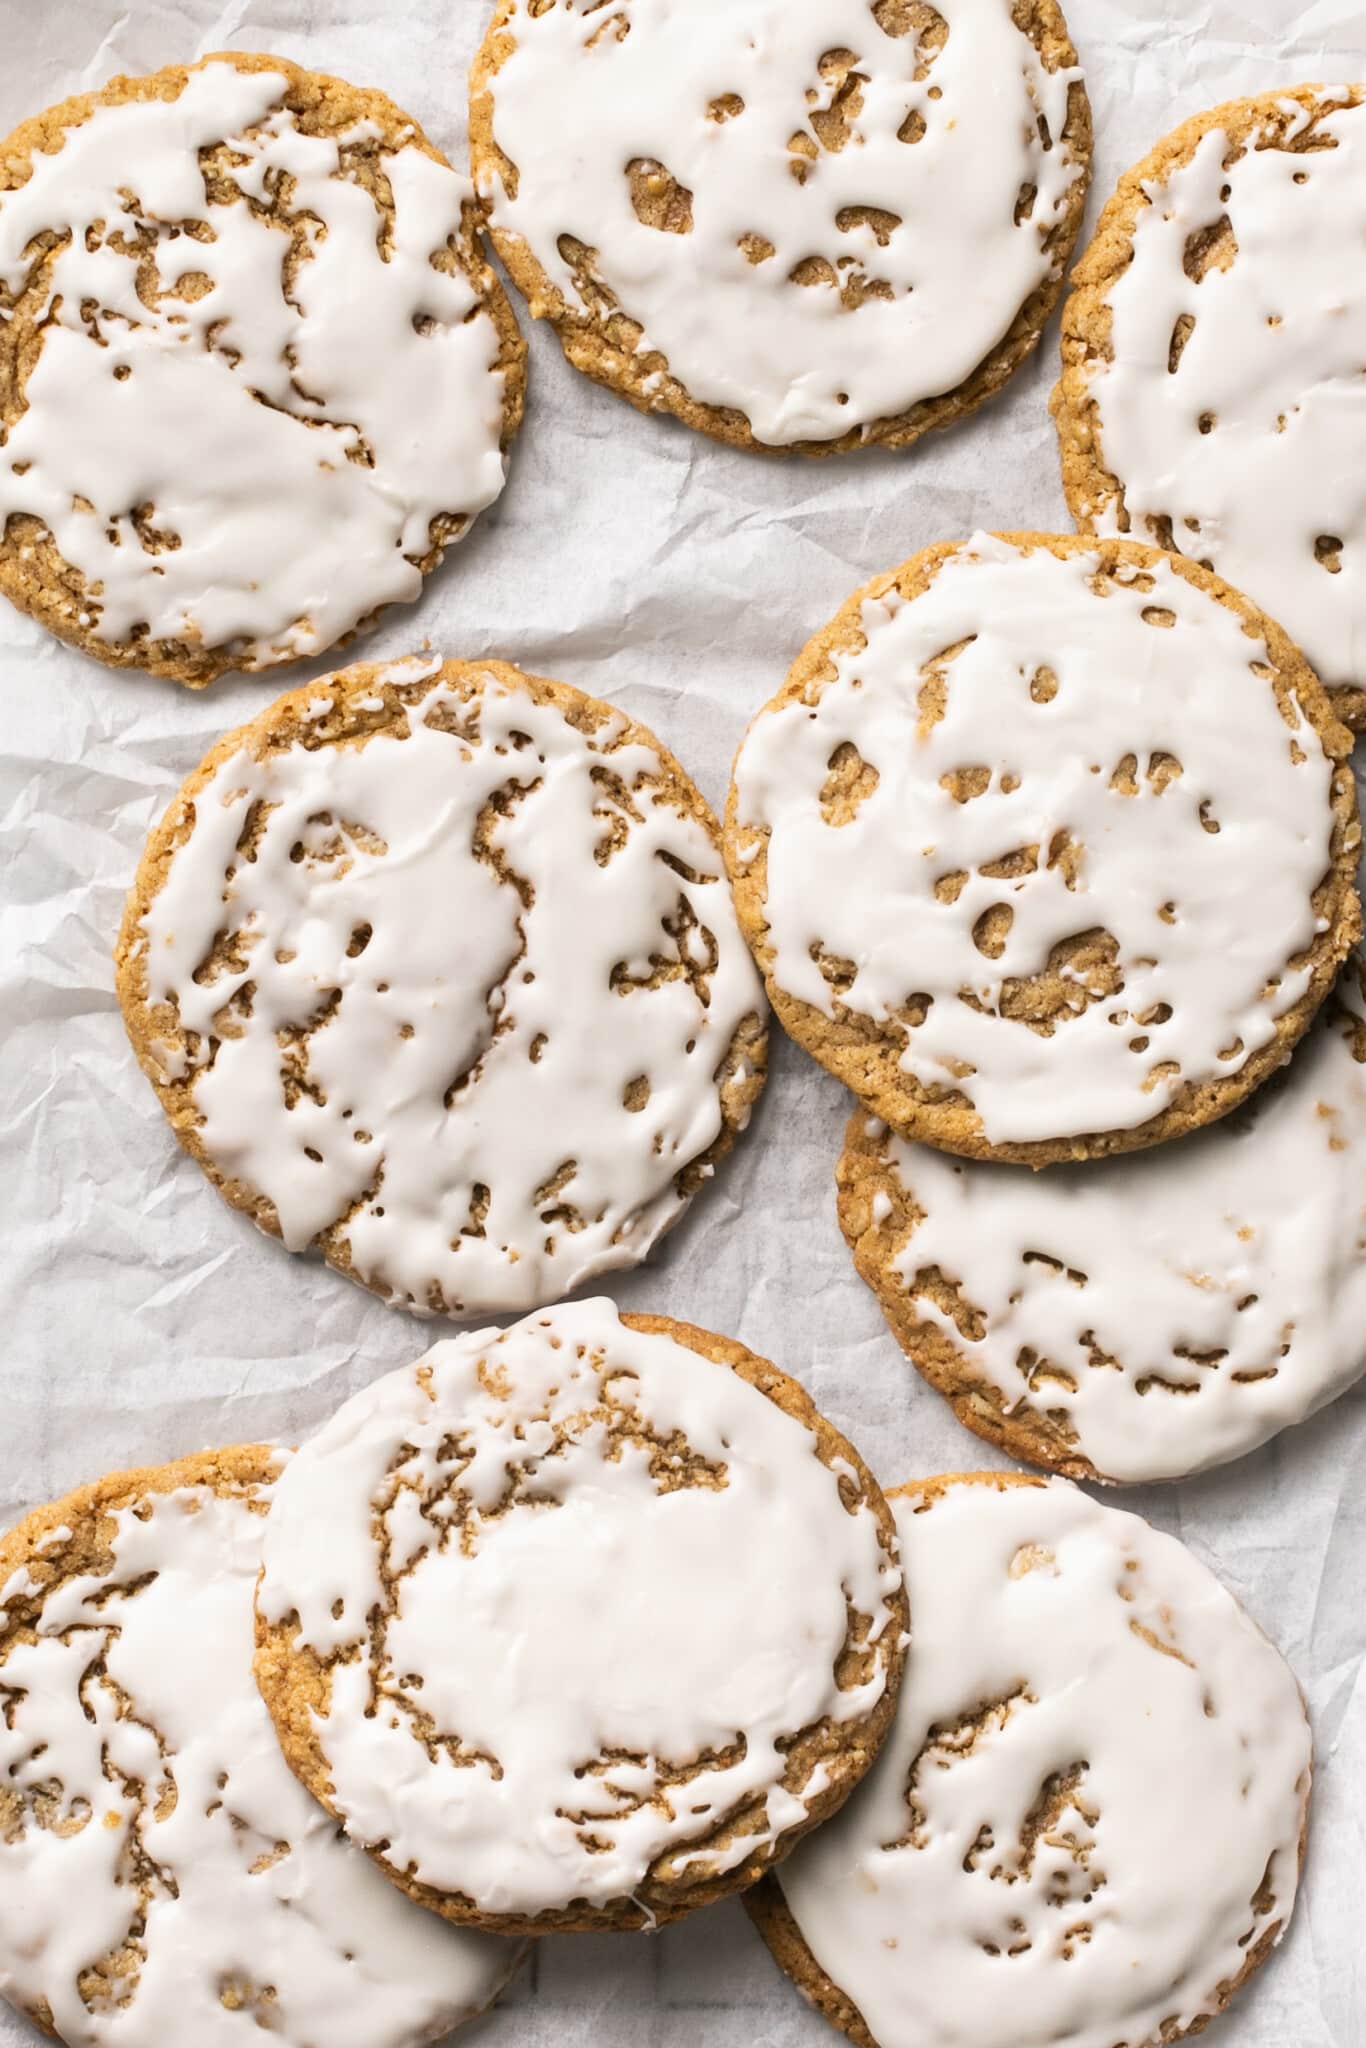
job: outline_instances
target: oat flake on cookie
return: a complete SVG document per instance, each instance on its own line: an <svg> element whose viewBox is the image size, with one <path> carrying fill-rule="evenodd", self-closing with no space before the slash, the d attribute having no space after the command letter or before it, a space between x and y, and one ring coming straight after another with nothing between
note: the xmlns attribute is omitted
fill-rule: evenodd
<svg viewBox="0 0 1366 2048"><path fill-rule="evenodd" d="M109 86L26 121L0 148L0 477L0 591L65 639L107 663L141 666L199 686L231 667L259 669L326 650L367 623L382 605L414 599L443 551L502 490L506 448L520 420L525 353L505 296L480 252L471 186L386 97L272 58L228 54Z"/></svg>

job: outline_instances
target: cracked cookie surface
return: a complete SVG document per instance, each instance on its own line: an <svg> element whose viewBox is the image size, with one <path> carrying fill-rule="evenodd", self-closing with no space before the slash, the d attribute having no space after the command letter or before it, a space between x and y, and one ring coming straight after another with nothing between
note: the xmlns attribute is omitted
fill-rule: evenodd
<svg viewBox="0 0 1366 2048"><path fill-rule="evenodd" d="M170 2040L226 2048L257 2027L287 2048L417 2048L490 2004L518 1962L516 1945L441 1925L400 1898L289 1773L252 1677L252 1604L266 1516L285 1453L248 1445L103 1479L35 1512L0 1541L0 1992L44 2030L79 2048L163 2048Z"/></svg>
<svg viewBox="0 0 1366 2048"><path fill-rule="evenodd" d="M1355 883L1360 831L1346 732L1305 660L1275 624L1198 566L1132 542L1018 533L934 546L857 592L799 656L782 691L755 717L738 751L727 805L725 846L739 914L783 1026L895 1130L953 1152L1033 1165L1134 1149L1185 1132L1227 1112L1281 1065L1313 1016L1361 929Z"/></svg>
<svg viewBox="0 0 1366 2048"><path fill-rule="evenodd" d="M1366 233L1366 106L1361 85L1304 86L1216 106L1182 124L1122 177L1072 278L1061 331L1062 374L1053 396L1067 500L1080 528L1150 540L1203 562L1268 610L1304 649L1350 725L1366 727L1365 499L1358 484L1366 440L1360 420L1366 357L1366 298L1356 265L1343 257Z"/></svg>
<svg viewBox="0 0 1366 2048"><path fill-rule="evenodd" d="M619 1317L610 1301L592 1300L449 1341L350 1400L291 1465L271 1522L258 1606L257 1676L292 1766L401 1888L448 1917L506 1932L648 1928L749 1884L843 1801L874 1755L890 1721L904 1653L906 1613L890 1514L871 1475L792 1379L730 1340L658 1317Z"/></svg>
<svg viewBox="0 0 1366 2048"><path fill-rule="evenodd" d="M0 592L90 656L202 686L229 668L259 669L326 650L366 627L385 604L414 599L444 551L499 494L522 407L526 354L506 297L481 251L472 188L387 97L267 56L228 53L109 85L38 114L0 144Z"/></svg>
<svg viewBox="0 0 1366 2048"><path fill-rule="evenodd" d="M641 1258L682 1212L747 1120L765 1073L764 998L736 922L712 813L678 764L647 732L604 703L500 662L360 664L285 697L210 753L148 843L118 947L118 987L132 1042L178 1137L228 1200L297 1252L310 1247L378 1293L417 1311L458 1314L528 1308Z"/></svg>
<svg viewBox="0 0 1366 2048"><path fill-rule="evenodd" d="M1309 1793L1312 1742L1302 1696L1283 1658L1209 1571L1181 1544L1132 1515L1099 1505L1065 1481L992 1473L940 1477L892 1491L916 1633L893 1729L870 1775L841 1812L745 1900L774 1957L812 2004L861 2048L1041 2048L1064 2039L1075 2048L1152 2048L1203 2028L1284 1935L1295 1902Z"/></svg>
<svg viewBox="0 0 1366 2048"><path fill-rule="evenodd" d="M634 0L500 0L471 74L471 163L497 250L536 317L549 317L573 366L645 410L664 411L730 445L819 454L867 445L902 446L968 412L1000 388L1034 345L1053 305L1082 216L1091 148L1090 114L1074 50L1056 0L693 0L685 10Z"/></svg>

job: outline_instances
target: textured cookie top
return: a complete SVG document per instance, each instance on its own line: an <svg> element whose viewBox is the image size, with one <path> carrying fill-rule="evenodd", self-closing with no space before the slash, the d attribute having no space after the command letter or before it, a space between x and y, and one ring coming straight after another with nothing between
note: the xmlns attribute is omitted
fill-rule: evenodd
<svg viewBox="0 0 1366 2048"><path fill-rule="evenodd" d="M105 1481L32 1516L0 1546L0 1993L76 2048L163 2048L170 2042L231 2048L258 2027L287 2048L413 2048L489 2004L515 1964L518 1951L495 1938L443 1927L395 1893L290 1774L252 1677L252 1598L278 1453L246 1448Z"/></svg>
<svg viewBox="0 0 1366 2048"><path fill-rule="evenodd" d="M1122 179L1076 276L1064 318L1062 380L1056 396L1069 501L1082 523L1102 532L1131 531L1204 561L1267 608L1301 645L1326 683L1352 689L1356 710L1366 715L1366 614L1363 366L1366 362L1366 288L1356 256L1366 232L1366 119L1359 88L1334 85L1234 102L1186 122Z"/></svg>
<svg viewBox="0 0 1366 2048"><path fill-rule="evenodd" d="M866 1783L837 1819L800 1847L781 1870L782 1894L816 1968L853 2004L876 2048L1041 2048L1064 2039L1071 2048L1147 2048L1214 2012L1285 1927L1293 1906L1310 1771L1310 1734L1295 1680L1277 1652L1207 1570L1182 1545L1133 1516L1100 1506L1069 1485L983 1476L973 1482L936 1481L894 1497L916 1634L892 1734Z"/></svg>
<svg viewBox="0 0 1366 2048"><path fill-rule="evenodd" d="M1366 1025L1335 1004L1284 1073L1228 1119L1175 1145L1125 1158L1058 1166L1031 1178L993 1162L962 1162L901 1140L859 1113L851 1124L841 1168L841 1218L862 1271L910 1354L968 1423L1017 1455L1084 1475L1131 1481L1177 1478L1243 1454L1334 1398L1366 1368Z"/></svg>
<svg viewBox="0 0 1366 2048"><path fill-rule="evenodd" d="M754 721L736 757L726 842L741 915L785 1024L892 1124L952 1149L1038 1161L1054 1152L1125 1149L1220 1114L1278 1062L1321 998L1360 925L1352 877L1359 835L1343 730L1329 717L1321 688L1278 629L1192 565L1127 543L980 534L969 543L932 549L858 593L800 657L784 689Z"/></svg>
<svg viewBox="0 0 1366 2048"><path fill-rule="evenodd" d="M505 666L414 662L352 668L284 698L208 756L151 840L130 902L120 949L120 991L134 1044L181 1138L231 1198L297 1251L316 1243L335 1264L410 1307L457 1313L530 1307L640 1258L678 1215L748 1111L763 1074L762 992L738 930L711 814L687 777L651 736L605 704Z"/></svg>
<svg viewBox="0 0 1366 2048"><path fill-rule="evenodd" d="M0 589L88 651L205 683L227 666L258 668L327 649L389 601L413 599L441 551L502 490L505 442L521 413L522 351L510 313L473 237L473 191L390 101L272 59L226 56L112 85L28 122L0 150L0 527Z"/></svg>
<svg viewBox="0 0 1366 2048"><path fill-rule="evenodd" d="M779 446L861 439L963 383L1004 340L1025 303L1060 274L1082 210L1089 132L1074 54L1053 0L938 0L620 0L503 0L473 74L472 137L476 179L501 251L535 311L598 333L605 353L575 352L580 366L725 438Z"/></svg>
<svg viewBox="0 0 1366 2048"><path fill-rule="evenodd" d="M673 1323L624 1321L600 1298L438 1344L416 1367L390 1374L349 1401L289 1467L270 1524L257 1610L266 1628L257 1673L295 1768L394 1875L444 1912L504 1925L553 1914L580 1924L646 1924L753 1878L785 1842L843 1797L888 1717L902 1652L904 1610L890 1516L872 1479L791 1381L738 1346Z"/></svg>

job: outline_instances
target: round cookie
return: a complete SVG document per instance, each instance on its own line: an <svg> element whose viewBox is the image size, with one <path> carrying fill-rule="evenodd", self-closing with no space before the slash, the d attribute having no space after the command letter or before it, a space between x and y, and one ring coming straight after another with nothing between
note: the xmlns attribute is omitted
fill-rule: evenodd
<svg viewBox="0 0 1366 2048"><path fill-rule="evenodd" d="M1033 534L984 535L930 548L857 592L800 654L784 687L753 721L735 759L724 838L740 916L785 1029L899 1132L956 1153L1033 1165L1148 1146L1224 1115L1281 1064L1312 1017L1361 928L1354 878L1360 836L1346 730L1333 719L1320 685L1282 630L1198 566L1135 543Z"/></svg>
<svg viewBox="0 0 1366 2048"><path fill-rule="evenodd" d="M1244 1454L1335 1398L1366 1369L1366 1021L1333 1000L1288 1067L1240 1110L1208 1130L1142 1155L1057 1167L1028 1179L994 1162L960 1161L905 1142L859 1111L851 1119L838 1172L840 1222L857 1264L907 1354L968 1427L1012 1456L1080 1478L1132 1482L1180 1478ZM1343 985L1357 989L1357 956Z"/></svg>
<svg viewBox="0 0 1366 2048"><path fill-rule="evenodd" d="M285 1453L257 1445L201 1454L158 1469L115 1474L34 1512L0 1542L0 1993L46 2032L79 2048L164 2048L172 2041L231 2048L257 2028L285 2048L416 2048L490 2005L520 1960L516 1945L445 1926L402 1900L288 1771L252 1676L252 1603L266 1515Z"/></svg>
<svg viewBox="0 0 1366 2048"><path fill-rule="evenodd" d="M289 1467L272 1517L259 1592L257 1677L293 1768L409 1896L451 1918L504 1932L652 1928L749 1884L845 1799L873 1758L890 1722L904 1654L906 1611L890 1512L871 1474L793 1380L731 1340L659 1317L625 1316L601 1298L439 1343L424 1359L355 1395Z"/></svg>
<svg viewBox="0 0 1366 2048"><path fill-rule="evenodd" d="M472 172L498 252L536 317L550 318L571 364L643 410L665 412L731 446L822 454L869 445L902 446L966 414L999 389L1036 343L1056 299L1083 213L1091 150L1091 112L1057 0L691 0L686 8L555 0L500 0L470 76Z"/></svg>
<svg viewBox="0 0 1366 2048"><path fill-rule="evenodd" d="M736 922L712 813L678 764L647 732L604 703L498 662L360 664L288 695L209 752L151 837L128 903L117 955L117 985L132 1043L179 1139L226 1198L296 1252L315 1246L336 1267L406 1308L452 1314L528 1309L642 1257L677 1218L746 1122L765 1075L763 994Z"/></svg>
<svg viewBox="0 0 1366 2048"><path fill-rule="evenodd" d="M1311 1772L1311 1736L1299 1688L1277 1651L1212 1575L1184 1546L1133 1516L1099 1505L1065 1481L988 1473L937 1478L892 1494L917 1633L892 1732L871 1774L844 1810L745 1900L774 1957L820 2012L861 2048L1116 2048L1155 2048L1201 2029L1267 1956L1288 1926L1297 1888Z"/></svg>
<svg viewBox="0 0 1366 2048"><path fill-rule="evenodd" d="M386 96L269 56L228 52L109 85L46 110L0 143L0 591L57 635L109 665L140 667L199 687L231 668L256 670L320 652L353 637L388 603L413 600L444 551L499 494L523 399L526 352L504 292L481 251L473 189Z"/></svg>
<svg viewBox="0 0 1366 2048"><path fill-rule="evenodd" d="M1366 113L1360 85L1307 85L1221 105L1181 124L1121 179L1075 272L1063 318L1061 379L1053 395L1069 507L1084 530L1150 538L1204 562L1267 608L1303 648L1350 724L1366 725L1366 492L1359 481L1366 453L1359 387L1366 354L1366 296L1353 255L1366 231Z"/></svg>

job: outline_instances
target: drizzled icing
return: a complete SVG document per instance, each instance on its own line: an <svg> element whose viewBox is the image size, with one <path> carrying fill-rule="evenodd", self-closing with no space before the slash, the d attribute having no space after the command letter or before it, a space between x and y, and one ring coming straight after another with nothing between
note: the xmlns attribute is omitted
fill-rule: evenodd
<svg viewBox="0 0 1366 2048"><path fill-rule="evenodd" d="M172 2041L231 2048L259 2025L287 2048L400 2048L432 2039L491 2001L516 1960L516 1949L495 1937L445 1927L399 1896L290 1774L252 1676L252 1595L259 1564L267 1486L225 1497L206 1487L181 1487L117 1512L111 1570L54 1584L42 1601L35 1640L0 1645L0 1800L14 1803L0 1834L0 1992L24 2009L45 2007L62 2039L77 2048L163 2048ZM125 1948L132 1951L101 1987L99 1972ZM152 1893L144 1914L137 1888L144 1880Z"/></svg>
<svg viewBox="0 0 1366 2048"><path fill-rule="evenodd" d="M1136 537L1170 527L1171 545L1210 564L1267 609L1299 643L1327 683L1366 686L1366 408L1366 293L1354 255L1366 230L1366 111L1329 90L1307 109L1292 101L1268 102L1285 139L1278 144L1269 118L1236 144L1222 127L1211 128L1174 168L1154 167L1132 235L1132 258L1104 295L1110 310L1113 359L1088 365L1085 392L1098 408L1099 460L1119 481L1122 497L1088 507L1100 531L1117 531L1125 509ZM1223 237L1205 268L1186 251L1226 219L1237 253Z"/></svg>
<svg viewBox="0 0 1366 2048"><path fill-rule="evenodd" d="M271 1203L286 1245L299 1251L321 1236L357 1277L413 1307L461 1312L525 1308L568 1292L596 1273L637 1262L681 1212L691 1188L679 1179L722 1135L723 1113L753 1082L763 996L736 922L720 855L702 819L680 808L659 753L617 713L576 698L587 731L513 669L453 670L415 662L391 667L348 701L349 731L390 722L360 745L305 742L266 752L249 734L194 796L194 823L138 929L162 1080L189 1088L204 1156ZM334 714L347 689L344 675L315 685L308 722ZM257 837L249 856L239 846L249 822Z"/></svg>
<svg viewBox="0 0 1366 2048"><path fill-rule="evenodd" d="M476 174L497 234L523 244L574 313L596 311L600 298L580 291L566 237L593 251L592 273L639 330L637 357L657 353L695 401L743 413L761 442L829 440L900 414L964 381L1002 340L1024 301L1064 260L1048 239L1065 220L1083 165L1062 141L1075 69L1049 70L1002 0L939 0L938 10L879 0L641 0L607 7L571 0L542 8L517 0L504 23L516 45L492 78L494 140L506 163L476 157ZM648 226L650 179L658 189L683 188L690 226Z"/></svg>
<svg viewBox="0 0 1366 2048"><path fill-rule="evenodd" d="M1240 1974L1261 1939L1290 1919L1310 1765L1310 1735L1296 1684L1284 1661L1202 1564L1173 1539L1059 1481L1004 1487L958 1482L924 1508L918 1495L894 1499L916 1634L891 1736L865 1782L836 1818L798 1847L781 1871L782 1892L818 1965L858 2008L879 2048L1104 2048L1151 2043L1218 2009L1220 1987Z"/></svg>
<svg viewBox="0 0 1366 2048"><path fill-rule="evenodd" d="M0 447L0 515L35 515L90 589L82 623L110 646L137 638L233 650L238 666L257 668L325 649L382 604L417 596L423 557L497 497L503 482L504 389L497 328L464 270L435 268L473 195L467 181L412 142L394 150L368 122L341 136L306 135L283 103L289 77L217 60L191 72L178 96L98 105L53 154L35 152L28 182L0 196L0 350L4 343L3 294L22 294L25 323L44 321L39 356L22 384L25 408ZM356 175L350 151L377 147L393 201L389 221ZM210 198L198 153L222 145L237 198ZM65 238L45 271L30 244L46 230ZM288 208L285 223L252 208L274 199ZM293 242L301 257L291 283L286 263Z"/></svg>
<svg viewBox="0 0 1366 2048"><path fill-rule="evenodd" d="M1314 726L1289 704L1283 716L1267 669L1268 651L1236 614L1158 560L1096 582L1097 560L980 534L945 560L925 592L906 602L894 590L861 604L862 644L831 656L835 677L762 712L736 757L733 865L743 873L766 848L765 942L776 986L828 1017L841 1008L904 1039L899 1067L925 1089L962 1092L991 1144L1133 1129L1157 1116L1185 1086L1236 1074L1309 987L1309 965L1289 966L1322 928L1310 899L1331 863L1333 769ZM1058 950L1075 995L1045 1036L1014 1013ZM1090 980L1066 963L1067 944L1099 929L1114 942L1109 972ZM822 803L834 770L853 764L861 778L858 808L842 823ZM833 986L819 958L853 967Z"/></svg>
<svg viewBox="0 0 1366 2048"><path fill-rule="evenodd" d="M814 1433L737 1374L665 1336L629 1330L600 1298L438 1344L417 1367L390 1374L351 1399L289 1467L269 1529L257 1609L268 1623L290 1621L290 1640L330 1661L330 1704L313 1720L335 1807L354 1840L380 1844L393 1869L491 1914L520 1915L624 1901L649 1876L712 1878L777 1842L827 1787L833 1744L783 1753L788 1741L828 1717L837 1739L875 1709L896 1656L900 1576L848 1462L824 1463ZM848 1638L864 1636L867 1666L839 1685L834 1671Z"/></svg>
<svg viewBox="0 0 1366 2048"><path fill-rule="evenodd" d="M1228 1119L1173 1145L1125 1158L1054 1167L1027 1181L1006 1165L955 1160L891 1137L877 1177L911 1200L920 1220L879 1281L915 1318L939 1329L956 1349L966 1375L997 1390L1007 1413L1036 1410L1075 1435L1075 1449L1106 1477L1132 1482L1184 1476L1242 1454L1333 1399L1366 1368L1366 1030L1339 1016L1323 1021L1284 1076ZM933 1276L961 1292L958 1319L932 1298Z"/></svg>

